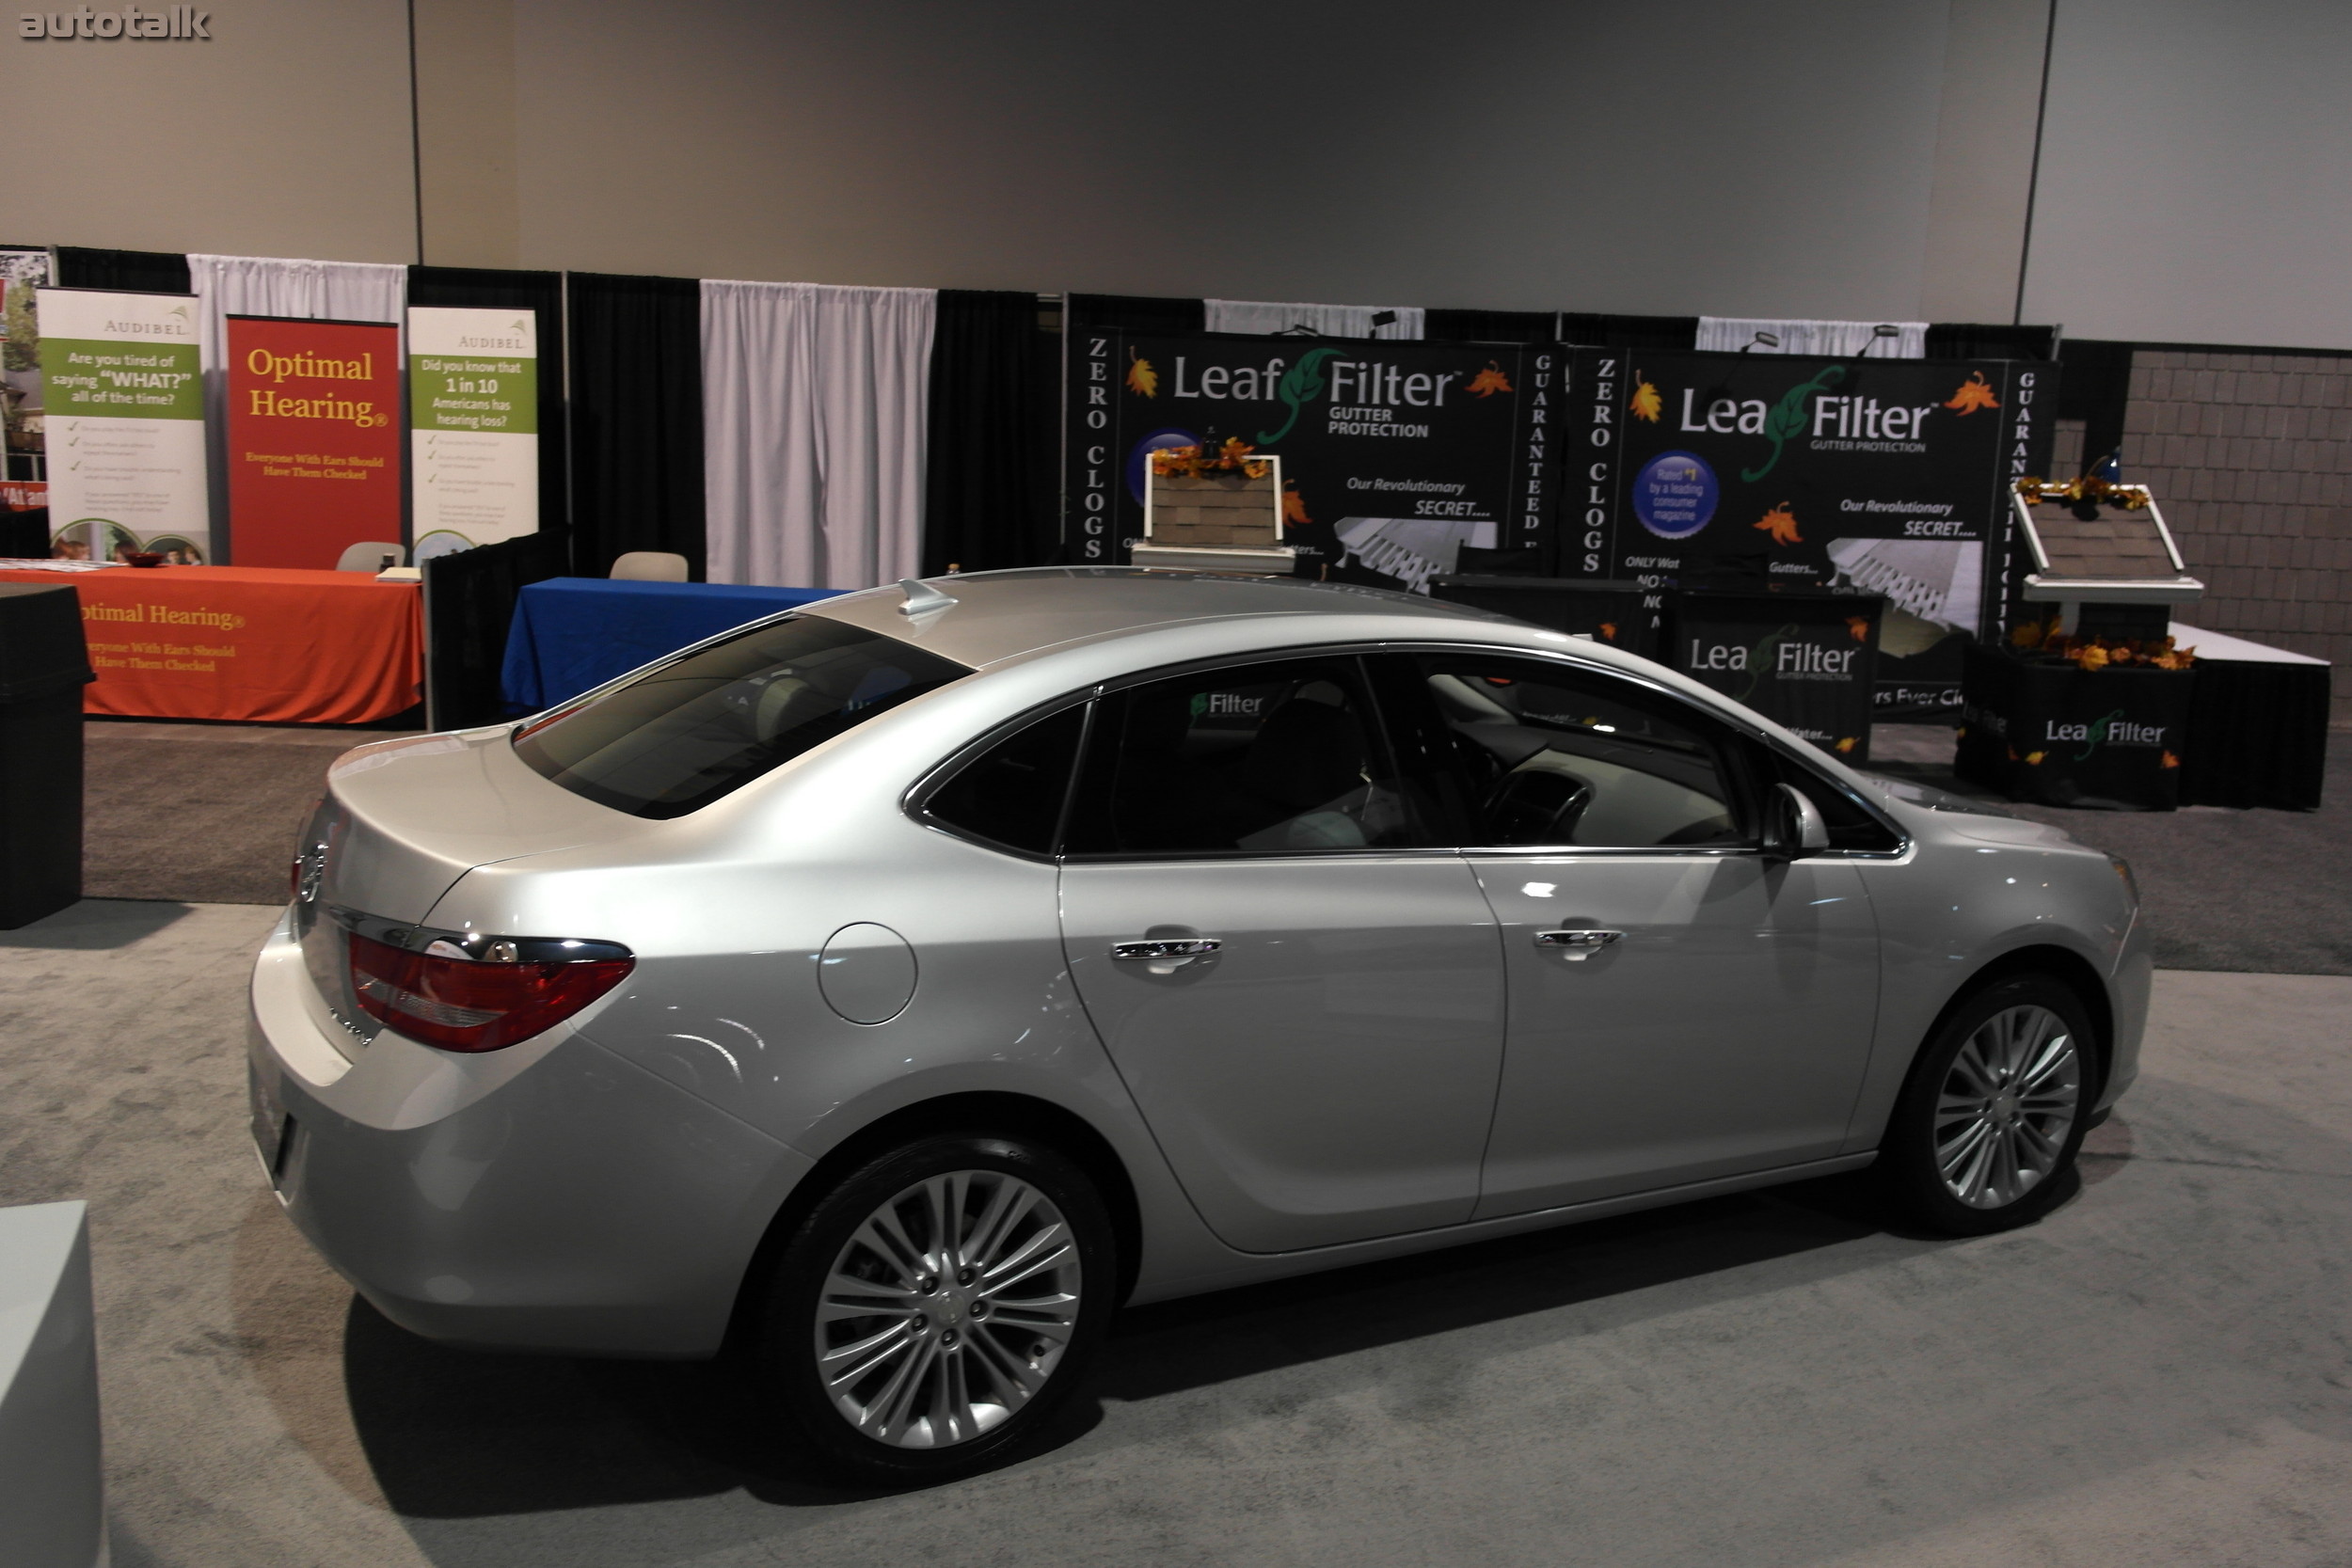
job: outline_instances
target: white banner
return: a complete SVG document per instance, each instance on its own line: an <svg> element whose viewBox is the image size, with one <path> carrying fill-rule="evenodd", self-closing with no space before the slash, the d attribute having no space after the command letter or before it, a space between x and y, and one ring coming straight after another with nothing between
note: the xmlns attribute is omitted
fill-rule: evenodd
<svg viewBox="0 0 2352 1568"><path fill-rule="evenodd" d="M538 462L535 314L532 310L412 307L407 312L411 414L413 559L419 561L533 532L538 529Z"/></svg>
<svg viewBox="0 0 2352 1568"><path fill-rule="evenodd" d="M155 551L179 563L206 563L211 558L200 343L194 295L42 288L39 299L53 553L69 558L118 560L134 551Z"/></svg>

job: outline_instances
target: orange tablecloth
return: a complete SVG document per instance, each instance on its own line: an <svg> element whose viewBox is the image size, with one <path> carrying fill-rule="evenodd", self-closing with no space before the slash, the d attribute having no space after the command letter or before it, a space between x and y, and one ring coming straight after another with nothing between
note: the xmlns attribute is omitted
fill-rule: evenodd
<svg viewBox="0 0 2352 1568"><path fill-rule="evenodd" d="M186 565L67 573L0 569L0 580L71 586L78 592L96 681L86 689L86 712L114 716L230 720L281 723L358 723L390 717L420 701L422 668L421 594L415 584L377 583L370 573Z"/></svg>

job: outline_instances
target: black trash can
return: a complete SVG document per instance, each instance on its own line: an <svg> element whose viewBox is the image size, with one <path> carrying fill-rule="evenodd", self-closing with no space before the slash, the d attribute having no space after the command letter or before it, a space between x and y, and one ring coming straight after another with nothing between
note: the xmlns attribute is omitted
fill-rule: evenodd
<svg viewBox="0 0 2352 1568"><path fill-rule="evenodd" d="M83 686L96 677L89 667L77 593L71 585L0 584L0 929L16 929L67 907L81 898L84 788Z"/></svg>

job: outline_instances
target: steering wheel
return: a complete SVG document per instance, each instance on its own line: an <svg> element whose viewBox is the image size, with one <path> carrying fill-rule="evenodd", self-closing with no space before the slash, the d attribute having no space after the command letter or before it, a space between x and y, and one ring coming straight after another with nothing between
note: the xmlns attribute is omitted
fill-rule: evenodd
<svg viewBox="0 0 2352 1568"><path fill-rule="evenodd" d="M1575 775L1544 769L1507 772L1490 787L1481 806L1490 840L1499 845L1530 846L1571 844L1576 823L1595 797L1591 783Z"/></svg>

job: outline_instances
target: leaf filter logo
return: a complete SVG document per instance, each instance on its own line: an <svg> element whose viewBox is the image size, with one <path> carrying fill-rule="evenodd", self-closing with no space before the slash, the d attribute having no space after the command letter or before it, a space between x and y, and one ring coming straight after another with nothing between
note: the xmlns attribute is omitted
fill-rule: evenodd
<svg viewBox="0 0 2352 1568"><path fill-rule="evenodd" d="M2077 762L2088 760L2104 746L2162 749L2168 726L2151 725L2127 720L2120 707L2089 723L2064 723L2054 720L2045 721L2045 741L2053 743L2080 742L2081 748L2071 759ZM2037 764L2045 753L2037 751L2026 759Z"/></svg>
<svg viewBox="0 0 2352 1568"><path fill-rule="evenodd" d="M1742 482L1754 483L1769 474L1781 459L1787 441L1804 434L1807 423L1807 398L1843 381L1845 367L1831 364L1809 380L1788 389L1767 415L1762 434L1773 443L1771 456L1757 467L1741 471Z"/></svg>
<svg viewBox="0 0 2352 1568"><path fill-rule="evenodd" d="M1277 387L1277 397L1289 407L1289 416L1276 431L1260 433L1257 439L1260 445L1270 445L1279 441L1293 429L1309 401L1322 396L1326 388L1322 366L1341 354L1338 348L1320 347L1309 351L1285 372Z"/></svg>

